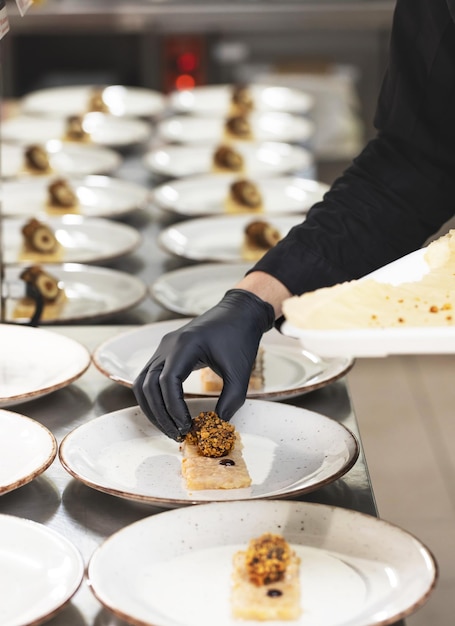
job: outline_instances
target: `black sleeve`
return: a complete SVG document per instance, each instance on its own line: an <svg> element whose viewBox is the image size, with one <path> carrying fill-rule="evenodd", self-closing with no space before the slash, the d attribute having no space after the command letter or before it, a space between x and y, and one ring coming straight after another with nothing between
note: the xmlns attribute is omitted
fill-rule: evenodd
<svg viewBox="0 0 455 626"><path fill-rule="evenodd" d="M389 65L380 94L375 121L378 133L340 178L335 181L323 200L312 207L303 223L297 226L253 268L274 275L295 294L359 277L418 248L455 214L455 28L445 0L398 0L395 9L391 41Z"/></svg>

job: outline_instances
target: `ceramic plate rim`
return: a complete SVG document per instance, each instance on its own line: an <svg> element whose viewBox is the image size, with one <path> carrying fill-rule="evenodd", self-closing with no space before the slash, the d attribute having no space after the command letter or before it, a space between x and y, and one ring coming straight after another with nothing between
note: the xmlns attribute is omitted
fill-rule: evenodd
<svg viewBox="0 0 455 626"><path fill-rule="evenodd" d="M283 404L284 410L290 412L299 412L311 414L320 422L328 424L339 432L352 447L349 458L344 462L343 466L333 470L331 474L310 484L302 485L305 476L284 488L274 490L265 494L260 494L242 497L238 492L231 498L212 498L208 499L189 491L187 497L168 497L148 495L143 493L136 493L105 484L100 484L100 479L96 482L85 476L67 460L66 448L82 433L95 427L106 419L112 420L124 416L137 416L145 421L146 425L156 431L161 438L161 433L149 423L138 406L132 406L101 415L91 421L78 426L67 434L60 443L58 454L60 462L66 471L76 480L97 491L131 501L157 505L166 508L170 508L188 505L199 505L199 503L238 500L244 502L251 500L266 500L283 498L310 493L344 476L355 465L360 453L360 445L357 438L351 430L343 424L316 412L291 405ZM213 409L216 400L212 398L187 399L188 406L203 406L205 410ZM250 404L258 406L264 404L276 406L276 403L258 399L247 399L244 406Z"/></svg>
<svg viewBox="0 0 455 626"><path fill-rule="evenodd" d="M70 248L66 254L71 258L65 260L65 247L62 243L62 258L54 260L45 259L45 263L53 264L70 263L85 263L106 262L126 256L132 253L139 247L142 237L141 233L133 227L125 223L114 221L101 217L87 217L83 215L65 214L59 216L38 215L37 219L50 226L54 232L58 229L66 232L67 236L71 237L71 232L84 230L90 239L91 226L105 229L109 241L109 234L123 235L123 241L120 246L97 252L93 250L81 254L75 246ZM27 223L27 217L17 217L5 216L3 224L4 232L7 236L7 229L16 223L18 233L21 225ZM5 265L30 264L34 262L29 258L22 259L18 257L11 261L4 260ZM23 239L18 235L17 239L20 243ZM92 245L97 241L92 239Z"/></svg>
<svg viewBox="0 0 455 626"><path fill-rule="evenodd" d="M171 331L190 321L193 318L182 318L175 320L167 320L146 324L138 328L123 331L100 343L92 352L92 361L96 368L105 376L112 381L128 388L132 388L133 381L107 368L101 361L103 352L117 342L132 337L138 336L154 327L158 330L160 326L165 333ZM328 377L323 375L317 375L320 380L310 383L316 375L310 378L308 382L302 385L273 391L251 391L247 393L247 398L278 400L289 399L296 396L303 395L324 387L335 382L347 374L354 365L354 360L348 357L337 357L332 364L335 368L335 372ZM215 392L195 393L185 390L185 398L213 397L217 395ZM267 342L269 335L265 333L262 345L266 351L269 343L273 346L273 342ZM278 330L272 329L273 335L279 339L282 335ZM318 359L320 355L310 354L314 359ZM344 361L337 368L337 360ZM155 347L151 347L151 352Z"/></svg>
<svg viewBox="0 0 455 626"><path fill-rule="evenodd" d="M59 325L72 323L83 320L85 321L107 319L118 314L131 309L140 304L147 296L148 290L147 286L143 280L137 276L122 270L102 266L69 262L51 265L45 264L41 265L45 270L47 267L50 273L72 276L71 275L78 272L87 275L112 276L110 277L120 276L136 287L137 291L134 301L124 303L114 308L97 312L92 312L86 315L75 315L64 317L59 317L40 321L41 326ZM21 267L16 264L7 266L12 270Z"/></svg>
<svg viewBox="0 0 455 626"><path fill-rule="evenodd" d="M5 408L43 396L63 388L74 382L84 374L91 364L91 356L89 350L81 343L73 339L60 334L49 329L37 328L32 328L24 325L3 323L0 326L0 333L2 328L7 327L9 333L23 332L40 333L42 337L51 335L56 339L67 347L79 352L80 356L85 358L75 370L69 378L66 377L56 381L52 384L29 391L24 391L11 396L0 397L0 408Z"/></svg>
<svg viewBox="0 0 455 626"><path fill-rule="evenodd" d="M15 419L19 422L26 422L31 429L40 430L47 436L50 446L46 456L43 455L40 461L28 474L24 474L11 483L5 484L0 484L0 496L10 492L30 482L43 473L48 469L56 457L58 449L57 439L49 429L39 422L25 415L11 411L6 409L0 408L0 421L6 413L8 418Z"/></svg>
<svg viewBox="0 0 455 626"><path fill-rule="evenodd" d="M357 530L377 535L380 530L386 539L394 534L394 541L406 542L420 555L426 578L422 589L412 591L412 597L406 600L407 604L390 609L386 615L356 616L342 624L360 626L386 626L406 617L425 604L435 587L439 576L438 564L431 550L414 535L394 523L354 510L325 504L285 500L209 503L161 512L133 523L117 531L99 545L92 554L87 567L87 576L92 592L101 604L118 616L124 618L138 626L164 626L169 620L175 624L171 617L160 614L159 609L155 608L156 615L149 621L138 614L136 607L122 605L113 600L112 593L103 583L105 579L102 575L105 559L108 565L118 552L117 545L122 544L124 554L127 546L133 547L138 541L134 535L151 537L156 542L156 537L166 537L166 532L175 532L182 528L191 529L188 543L190 547L182 546L175 554L186 554L194 542L194 550L220 547L227 522L232 524L228 530L228 545L246 544L255 533L264 532L266 526L270 531L286 535L283 526L287 523L292 533L291 545L309 547L330 553L336 551L343 557L356 556L346 539ZM307 520L317 530L316 522L328 521L337 535L318 545L323 531L315 530L313 540L303 532L295 533L296 520ZM203 541L193 529L199 524L202 528L207 517L212 523L215 519L219 521L219 539L211 536ZM260 523L259 530L251 530L252 522L263 519L272 520L269 524ZM123 560L123 571L130 576L132 565L128 560ZM163 551L158 558L164 562L172 557L174 553ZM341 538L347 545L335 550ZM375 552L370 549L369 558L375 559ZM386 560L385 565L397 567ZM233 519L238 521L232 525Z"/></svg>
<svg viewBox="0 0 455 626"><path fill-rule="evenodd" d="M273 88L291 92L296 92L306 100L306 109L298 109L301 114L308 114L311 109L314 105L315 100L313 95L303 89L300 89L277 84L277 85L252 81L254 82L248 83L252 88L259 91ZM176 111L194 113L198 111L203 113L213 110L202 107L185 107L177 103L182 98L183 92L174 91L169 94L169 100L172 109ZM229 92L235 85L228 83L219 85L204 85L198 90ZM268 107L264 108L258 107L258 110L269 110L273 111L278 110L273 107L269 109ZM277 109L287 111L290 109ZM222 108L221 113L226 112ZM193 91L190 89L184 91ZM198 86L193 89L197 90Z"/></svg>
<svg viewBox="0 0 455 626"><path fill-rule="evenodd" d="M78 84L44 88L34 90L23 97L21 101L21 110L27 113L36 115L49 116L56 115L55 111L49 113L48 109L37 106L36 100L62 95L68 95L69 92L75 92L81 96L90 95L90 92L97 86L89 84ZM114 114L119 117L127 116L142 117L150 116L153 117L162 113L165 108L166 97L159 91L142 87L109 83L98 86L103 89L110 88L119 88L127 92L144 92L144 96L149 96L156 101L156 108L152 111L144 112L139 115L130 113ZM74 115L81 112L74 110Z"/></svg>
<svg viewBox="0 0 455 626"><path fill-rule="evenodd" d="M184 251L180 252L172 244L169 234L173 231L180 231L181 235L185 229L197 226L216 229L220 229L220 224L237 223L242 224L242 229L238 227L238 233L242 236L244 227L250 222L257 220L263 221L276 227L280 232L283 238L287 233L286 229L290 229L306 220L306 215L298 214L271 214L264 219L264 214L248 213L249 214L213 215L205 217L196 217L177 222L168 226L161 230L157 238L157 242L163 250L177 257L188 259L193 261L208 262L245 262L241 253L241 247L242 239L239 235L239 243L238 254L236 258L230 256L226 254L207 253L191 251L191 246L187 245Z"/></svg>
<svg viewBox="0 0 455 626"><path fill-rule="evenodd" d="M167 281L184 276L190 276L194 273L198 274L205 271L213 272L223 271L223 269L238 271L238 280L249 268L250 270L254 263L241 262L231 263L208 262L190 266L186 266L173 270L164 273L149 286L149 291L158 303L170 311L189 317L198 315L200 311L192 311L182 306L178 306L173 303L167 303L158 290L163 284L165 285Z"/></svg>
<svg viewBox="0 0 455 626"><path fill-rule="evenodd" d="M168 187L185 185L189 183L199 183L202 188L207 181L212 181L217 184L226 181L226 190L231 182L239 178L238 174L222 174L216 175L207 173L205 174L195 174L170 180L157 185L151 192L152 199L160 209L189 218L198 218L214 216L225 216L229 215L225 210L218 212L213 212L209 210L201 210L201 212L196 212L185 210L181 205L181 201L177 203L166 202L162 197L162 189ZM267 184L268 180L285 184L292 185L292 184L317 187L320 191L321 198L329 190L329 186L321 181L305 177L299 176L293 173L278 173L273 175L268 179L264 179L259 175L248 176L248 178L259 185ZM304 216L315 202L311 202L302 209L293 211L289 210L287 214ZM284 213L264 210L259 214L263 216L284 215ZM315 193L317 190L309 190Z"/></svg>
<svg viewBox="0 0 455 626"><path fill-rule="evenodd" d="M19 517L9 514L0 513L0 527L5 524L10 524L15 525L20 528L31 529L30 532L44 535L60 547L64 549L64 553L67 558L71 557L75 572L72 581L68 582L68 586L65 596L57 603L53 600L53 605L48 607L45 613L36 614L30 621L25 622L21 622L21 626L33 626L39 624L52 618L65 607L80 588L84 579L85 571L85 565L81 554L78 548L62 534L47 526L33 520Z"/></svg>
<svg viewBox="0 0 455 626"><path fill-rule="evenodd" d="M70 216L81 217L87 219L106 219L110 217L122 217L138 209L140 210L145 208L152 192L144 186L131 181L107 174L89 174L77 175L71 174L64 177L73 186L86 186L95 190L104 188L106 186L114 189L119 185L123 187L131 188L132 192L137 192L138 196L142 195L138 203L131 202L120 210L116 211L107 209L91 214L84 212L84 204L78 213L62 213L62 216ZM3 187L14 186L20 188L22 185L31 187L45 185L57 176L51 175L34 179L32 177L24 178L16 177L3 181ZM5 205L3 208L5 218L25 218L26 214L11 212ZM58 217L47 213L42 207L35 210L31 210L29 215L34 215L37 213L43 213L47 218Z"/></svg>

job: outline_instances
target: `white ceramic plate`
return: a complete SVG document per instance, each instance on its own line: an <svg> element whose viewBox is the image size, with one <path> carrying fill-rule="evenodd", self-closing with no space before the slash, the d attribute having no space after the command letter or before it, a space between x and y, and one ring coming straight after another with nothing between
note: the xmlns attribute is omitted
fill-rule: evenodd
<svg viewBox="0 0 455 626"><path fill-rule="evenodd" d="M62 217L37 216L39 220L50 227L61 247L61 252L54 258L44 255L40 259L36 254L30 255L23 248L24 238L22 234L22 228L27 220L16 218L5 218L3 222L3 262L8 264L15 263L37 263L45 262L62 263L66 262L87 263L111 260L130 253L136 249L142 239L139 232L131 226L105 219L89 218L73 215L66 215Z"/></svg>
<svg viewBox="0 0 455 626"><path fill-rule="evenodd" d="M0 621L3 626L31 626L48 620L66 605L81 585L84 574L84 563L79 551L65 537L45 526L30 520L8 515L0 515L0 586L2 590L2 600L0 608Z"/></svg>
<svg viewBox="0 0 455 626"><path fill-rule="evenodd" d="M300 329L286 322L282 326L282 332L288 335L299 339L305 349L315 351L322 356L333 357L337 356L364 357L382 357L393 354L455 354L455 327L420 327L369 329L323 330ZM377 270L364 277L386 283L397 284L419 280L430 269L424 260L425 249L420 249Z"/></svg>
<svg viewBox="0 0 455 626"><path fill-rule="evenodd" d="M262 342L264 366L264 389L250 392L247 396L272 400L281 400L309 392L333 382L347 373L353 364L352 360L343 358L324 360L313 354L303 351L298 342L279 333L276 329L272 329L263 336ZM158 346L161 339L165 334L181 327L190 320L186 319L172 320L144 325L137 329L124 332L108 340L96 348L92 356L93 362L101 372L115 382L131 387L135 379ZM199 371L194 371L183 384L184 391L187 396L214 396L219 394L205 391L202 386Z"/></svg>
<svg viewBox="0 0 455 626"><path fill-rule="evenodd" d="M283 238L292 227L303 221L304 217L300 216L272 216L265 218L259 214L251 214L246 215L218 216L187 220L168 227L159 233L158 243L168 252L191 260L200 261L243 262L242 250L245 228L252 222L258 220L264 221L278 230Z"/></svg>
<svg viewBox="0 0 455 626"><path fill-rule="evenodd" d="M65 179L76 195L79 203L78 214L87 217L119 217L138 209L143 209L147 204L149 197L148 189L127 180L99 175L79 176L66 176ZM3 214L7 216L33 216L39 213L45 213L49 210L47 205L48 195L48 186L57 177L39 177L25 179L4 181L2 186L3 208ZM62 209L63 214L66 209Z"/></svg>
<svg viewBox="0 0 455 626"><path fill-rule="evenodd" d="M253 263L205 263L168 272L160 276L150 287L151 294L162 306L171 311L190 317L199 315L215 305L223 296L227 290L232 288L244 275L252 267Z"/></svg>
<svg viewBox="0 0 455 626"><path fill-rule="evenodd" d="M313 157L309 151L299 146L278 142L247 142L236 144L235 150L242 155L245 165L245 174L251 176L258 175L263 176L291 172L306 172L313 166ZM144 157L144 164L152 172L163 176L174 177L188 176L198 174L206 174L212 171L213 156L216 146L212 144L178 145L164 145L146 153Z"/></svg>
<svg viewBox="0 0 455 626"><path fill-rule="evenodd" d="M84 346L73 340L59 334L47 330L18 325L0 324L0 344L2 348L0 354L0 406L4 407L13 405L40 397L66 386L78 379L86 370L91 362L90 354Z"/></svg>
<svg viewBox="0 0 455 626"><path fill-rule="evenodd" d="M66 116L82 114L87 111L90 104L90 99L96 86L90 85L77 85L73 86L62 86L37 90L26 95L20 102L23 113L50 116ZM145 88L116 85L103 86L103 100L108 107L111 114L116 116L147 117L152 117L163 112L166 102L165 97L159 92Z"/></svg>
<svg viewBox="0 0 455 626"><path fill-rule="evenodd" d="M169 97L170 107L176 111L195 114L212 114L225 115L230 111L233 85L210 85L197 87L191 90L185 90L171 93ZM279 86L252 84L248 88L254 101L254 111L280 111L305 114L309 112L313 105L313 96L301 90Z"/></svg>
<svg viewBox="0 0 455 626"><path fill-rule="evenodd" d="M131 407L96 418L77 428L66 436L60 446L59 453L62 464L70 474L91 487L123 498L169 506L211 501L242 500L261 498L281 497L309 492L342 476L351 468L358 456L358 444L353 434L338 422L319 414L293 406L260 400L248 399L231 420L241 435L244 447L242 451L253 485L243 489L187 491L181 473L181 453L179 444L169 438L151 424L138 407ZM216 399L189 399L188 404L191 415L197 415L200 411L214 410Z"/></svg>
<svg viewBox="0 0 455 626"><path fill-rule="evenodd" d="M57 443L55 437L48 429L38 422L26 416L6 410L0 408L0 457L3 461L0 465L0 495L7 493L28 483L41 474L51 465L57 454Z"/></svg>
<svg viewBox="0 0 455 626"><path fill-rule="evenodd" d="M234 626L240 621L231 617L230 596L233 554L241 549L245 549L250 540L266 532L283 535L301 559L300 574L302 616L291 623L300 626L370 626L390 624L410 614L424 604L434 587L437 576L437 566L431 553L419 540L400 528L377 518L351 510L313 503L281 501L204 503L196 507L186 507L148 517L124 528L107 539L93 554L88 567L90 588L101 603L115 614L141 626Z"/></svg>
<svg viewBox="0 0 455 626"><path fill-rule="evenodd" d="M48 151L50 165L55 175L74 176L85 176L91 174L108 174L120 166L122 160L119 154L113 150L105 147L62 142L57 140L47 141L44 147ZM24 154L26 145L2 143L1 148L2 178L27 177L39 178L39 175L32 175L24 169Z"/></svg>
<svg viewBox="0 0 455 626"><path fill-rule="evenodd" d="M264 112L260 113L252 113L247 117L251 128L251 133L253 141L271 141L303 143L309 142L314 133L314 126L312 122L304 117L282 112ZM201 116L175 115L158 123L157 128L158 135L163 141L179 143L200 143L209 142L219 143L225 139L225 118ZM234 137L230 136L229 141L236 143L244 141L241 137Z"/></svg>
<svg viewBox="0 0 455 626"><path fill-rule="evenodd" d="M116 314L126 311L140 303L147 294L147 286L137 277L124 272L108 268L72 263L50 265L39 264L57 279L64 289L67 299L62 309L55 317L40 321L40 325L51 324L65 324L85 320L97 320L111 317ZM10 283L16 286L22 282L19 277L21 270L20 266L7 266L5 273L6 283ZM6 321L22 321L14 318L14 309L17 303L16 299L12 297L6 299Z"/></svg>
<svg viewBox="0 0 455 626"><path fill-rule="evenodd" d="M161 208L188 216L198 216L214 214L226 214L225 201L228 196L231 183L243 177L229 174L221 175L198 175L170 181L156 187L153 191L153 199ZM312 205L321 200L330 187L323 183L310 179L284 175L257 179L248 177L259 188L263 201L262 214L285 214L306 212Z"/></svg>
<svg viewBox="0 0 455 626"><path fill-rule="evenodd" d="M100 146L115 147L124 147L144 143L150 138L152 129L150 124L146 121L135 118L118 117L101 113L86 113L83 120L83 128L89 137L89 143ZM66 118L55 118L27 115L19 115L2 121L2 134L3 140L17 142L24 144L36 143L41 144L51 140L64 140L67 126ZM78 145L80 142L70 142Z"/></svg>

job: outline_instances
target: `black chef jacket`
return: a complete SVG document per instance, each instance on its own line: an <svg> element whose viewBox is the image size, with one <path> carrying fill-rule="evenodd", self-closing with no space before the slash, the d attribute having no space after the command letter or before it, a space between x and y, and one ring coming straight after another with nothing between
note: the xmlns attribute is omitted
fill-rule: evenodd
<svg viewBox="0 0 455 626"><path fill-rule="evenodd" d="M325 195L323 200L312 207L303 223L297 226L253 268L274 275L295 294L359 277L422 246L455 212L455 0L397 0L392 27L389 62L379 98L375 119L377 134Z"/></svg>

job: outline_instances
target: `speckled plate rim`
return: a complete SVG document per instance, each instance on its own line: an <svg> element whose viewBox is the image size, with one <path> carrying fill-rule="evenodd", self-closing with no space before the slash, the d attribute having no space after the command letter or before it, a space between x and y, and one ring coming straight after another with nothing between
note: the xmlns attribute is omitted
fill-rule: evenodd
<svg viewBox="0 0 455 626"><path fill-rule="evenodd" d="M158 505L168 508L211 501L220 501L283 498L311 492L338 479L349 471L358 459L360 448L356 437L346 426L318 413L294 406L248 398L232 419L244 438L244 455L253 481L252 486L244 489L187 491L181 480L179 444L169 439L148 421L137 405L106 414L78 427L66 435L60 444L58 454L61 464L69 474L89 487L124 499ZM130 476L131 464L138 471L147 458L151 459L153 450L160 453L147 487L122 484L123 476ZM295 458L295 451L290 443L280 453L277 449L284 446L284 429L305 438L311 436L311 446L307 443L307 455L304 467ZM214 410L216 400L211 398L197 398L187 400L190 413L196 415L201 411ZM100 459L110 455L112 450L116 449L120 443L123 450L114 471L121 479L112 478ZM289 475L284 467L277 472L277 454L292 466ZM267 463L274 464L275 472L270 480L265 468ZM261 416L261 420L253 419L257 411ZM170 473L170 462L176 471ZM282 428L278 434L278 420ZM141 444L147 440L146 448ZM147 457L142 459L145 449Z"/></svg>
<svg viewBox="0 0 455 626"><path fill-rule="evenodd" d="M7 394L0 392L0 408L7 407L43 396L67 386L79 378L87 370L91 363L91 356L89 350L77 341L49 330L21 325L2 323L0 327L0 341L5 361L0 358L0 365L6 373L11 360L11 354L15 352L20 356L19 361L24 361L24 371L26 371L25 364L29 365L31 352L35 354L36 361L40 363L41 372L48 370L48 378L36 384L31 384L29 379L25 377L22 390ZM5 389L3 381L0 389Z"/></svg>
<svg viewBox="0 0 455 626"><path fill-rule="evenodd" d="M44 472L52 463L57 455L58 445L55 437L51 431L39 422L19 413L0 408L0 429L4 431L1 438L1 445L8 446L9 452L13 451L15 467L15 480L3 480L1 476L2 470L6 469L4 465L4 457L0 469L0 496L25 485ZM35 458L33 464L29 464L28 451L24 443L33 443ZM25 427L26 432L25 437L23 433L18 437L17 427ZM17 428L11 433L11 425ZM7 470L11 476L12 467Z"/></svg>
<svg viewBox="0 0 455 626"><path fill-rule="evenodd" d="M73 263L52 264L43 264L42 267L59 280L68 292L65 307L62 312L53 317L46 318L40 321L40 326L59 325L83 321L108 319L113 316L131 309L140 304L147 297L147 287L141 278L124 271L102 266ZM17 274L22 266L10 264L6 269L6 276L13 282L17 282ZM13 300L6 299L7 321L13 321ZM93 306L90 311L85 309L81 311L79 301L83 298ZM104 295L105 301L101 300L100 295ZM117 293L121 286L123 292Z"/></svg>
<svg viewBox="0 0 455 626"><path fill-rule="evenodd" d="M38 593L32 587L36 584L35 579L30 580L30 576L24 576L21 581L20 606L13 606L9 608L13 613L8 620L2 621L2 626L34 626L50 619L65 607L81 586L84 576L84 562L78 549L61 534L46 526L34 521L0 513L0 544L1 552L16 553L15 566L13 574L13 581L17 576L18 568L23 564L29 563L33 557L38 560L40 565L45 564L44 569L50 572L56 567L55 559L59 557L64 565L61 569L62 573L59 579L59 590L57 594L55 579L49 581L47 588L43 590L43 567L37 569L36 573L39 578L39 586L41 591L40 600L35 606L31 607L29 602L25 602L28 593ZM7 565L2 564L2 572L5 577L9 575ZM46 560L52 551L53 557L53 563L46 564ZM10 595L12 603L18 594L14 593ZM1 603L7 602L5 596Z"/></svg>
<svg viewBox="0 0 455 626"><path fill-rule="evenodd" d="M224 84L222 85L207 85L197 86L192 89L171 92L168 97L170 107L176 111L191 113L205 114L210 113L223 115L227 113L229 108L233 84ZM314 103L314 97L305 90L279 85L251 83L247 85L253 97L255 105L255 110L264 111L276 111L297 112L301 114L308 114ZM279 105L267 104L267 99L263 97L267 91L272 92L277 91L286 96L287 100L283 105L283 100Z"/></svg>
<svg viewBox="0 0 455 626"><path fill-rule="evenodd" d="M214 622L223 626L233 626L238 622L228 615L232 554L245 546L253 538L267 532L283 535L301 558L302 616L291 623L302 626L383 626L394 623L419 609L429 598L438 579L438 565L430 550L412 534L389 522L352 510L321 504L303 502L263 500L262 501L211 503L159 513L136 522L114 533L95 550L90 559L87 572L90 588L97 599L118 617L138 626L208 626ZM351 589L350 577L365 581L364 605L356 611L357 604L348 602L343 606L345 614L337 612L335 589L341 594ZM206 585L213 591L204 597L204 603L198 602L200 589ZM181 601L181 607L167 601L170 592ZM171 590L161 589L172 575ZM325 619L330 612L335 612L337 619ZM395 587L387 576L395 576ZM184 575L190 567L194 575ZM319 612L313 622L310 615ZM214 586L213 580L220 580L219 584ZM185 571L181 576L179 565ZM196 599L191 603L191 593ZM154 570L149 563L156 563Z"/></svg>
<svg viewBox="0 0 455 626"><path fill-rule="evenodd" d="M136 357L145 345L150 356L157 347L161 337L168 332L175 330L191 320L191 317L175 320L167 320L144 325L139 328L123 331L99 344L92 352L92 362L101 373L114 382L131 388L135 377L142 368L138 365L133 368ZM312 371L309 376L293 384L267 386L267 377L264 390L250 390L246 397L271 400L282 400L305 394L337 381L351 370L355 360L343 357L331 359L322 359L317 355L301 349L299 343L284 336L274 328L263 336L261 345L265 352L265 359L269 351L273 359L274 351L282 352L292 361L303 366L320 367L320 369ZM200 374L196 371L191 374L187 383L183 385L186 397L190 398L203 397L215 397L217 393L198 390L199 385L195 379ZM128 355L126 359L122 347L127 346Z"/></svg>

